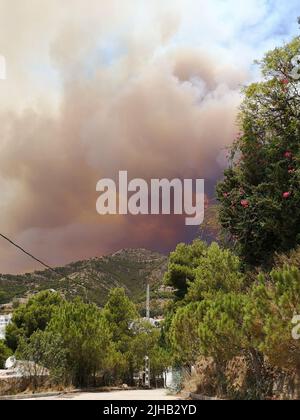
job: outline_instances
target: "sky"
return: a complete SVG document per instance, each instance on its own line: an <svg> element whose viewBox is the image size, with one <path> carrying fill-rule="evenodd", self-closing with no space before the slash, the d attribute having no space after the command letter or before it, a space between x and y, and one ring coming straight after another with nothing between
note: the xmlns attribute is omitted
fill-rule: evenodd
<svg viewBox="0 0 300 420"><path fill-rule="evenodd" d="M212 198L215 185L225 166L226 148L232 143L238 131L236 119L241 99L241 87L260 77L254 62L270 49L282 44L299 34L297 18L300 14L299 1L264 0L123 0L0 0L0 54L6 59L7 79L0 81L0 231L49 264L55 266L82 259L108 254L123 248L140 247L166 252L172 250L178 242L192 240L198 230L186 226L181 216L99 216L96 212L96 182L102 178L116 179L119 170L127 170L130 178L205 178L207 196ZM40 267L4 241L0 239L0 273L23 273Z"/></svg>

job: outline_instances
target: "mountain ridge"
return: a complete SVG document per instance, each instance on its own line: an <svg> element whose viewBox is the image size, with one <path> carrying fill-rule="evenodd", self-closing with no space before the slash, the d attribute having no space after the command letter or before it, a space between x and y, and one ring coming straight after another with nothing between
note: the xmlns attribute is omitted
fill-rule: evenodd
<svg viewBox="0 0 300 420"><path fill-rule="evenodd" d="M136 303L141 304L145 298L145 294L147 282L151 284L151 292L159 299L165 294L160 292L163 285L163 276L167 268L168 258L160 253L142 248L126 248L109 255L73 262L62 267L55 268L55 273L50 270L37 271L20 275L0 274L0 303L7 303L17 299L25 299L29 296L43 290L55 290L61 293L67 298L79 296L85 300L103 306L111 289L117 287L123 287L127 293Z"/></svg>

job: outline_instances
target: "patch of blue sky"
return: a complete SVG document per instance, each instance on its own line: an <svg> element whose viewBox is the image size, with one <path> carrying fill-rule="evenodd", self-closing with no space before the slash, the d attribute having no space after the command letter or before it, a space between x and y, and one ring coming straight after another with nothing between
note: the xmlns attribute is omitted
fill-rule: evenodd
<svg viewBox="0 0 300 420"><path fill-rule="evenodd" d="M297 22L297 18L300 13L299 4L298 0L296 1L292 0L289 2L282 2L282 0L260 0L264 3L265 13L258 21L251 25L246 25L240 29L239 33L237 34L243 42L249 42L257 46L265 44L267 42L276 46L278 42L287 41L293 36L299 35L299 30Z"/></svg>
<svg viewBox="0 0 300 420"><path fill-rule="evenodd" d="M102 40L86 57L85 55L84 69L84 73L85 77L89 79L93 79L98 69L110 67L128 53L127 52L123 44L118 40L112 38L110 39Z"/></svg>
<svg viewBox="0 0 300 420"><path fill-rule="evenodd" d="M280 0L214 0L209 3L205 9L198 8L194 6L193 11L193 17L189 14L184 15L180 30L176 36L176 40L178 44L200 46L204 47L208 45L214 48L220 47L229 49L236 44L243 44L248 48L260 49L275 45L290 38L299 34L299 30L297 22L297 18L300 14L299 0L291 0L287 3ZM205 15L206 19L200 19Z"/></svg>

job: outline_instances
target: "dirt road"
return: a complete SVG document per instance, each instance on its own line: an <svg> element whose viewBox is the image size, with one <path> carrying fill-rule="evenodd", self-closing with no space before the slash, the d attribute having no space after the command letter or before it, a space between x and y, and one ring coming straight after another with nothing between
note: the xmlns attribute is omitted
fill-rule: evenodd
<svg viewBox="0 0 300 420"><path fill-rule="evenodd" d="M167 391L163 389L157 390L151 390L117 391L113 392L93 393L82 393L66 394L59 396L53 397L35 398L35 400L99 400L106 400L110 401L121 400L135 401L142 400L148 400L152 401L159 400L177 400L180 398L168 395Z"/></svg>

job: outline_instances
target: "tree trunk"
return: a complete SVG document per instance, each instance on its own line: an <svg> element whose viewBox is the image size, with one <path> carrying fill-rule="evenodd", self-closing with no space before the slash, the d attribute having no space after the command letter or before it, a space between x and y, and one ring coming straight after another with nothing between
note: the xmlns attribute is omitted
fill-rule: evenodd
<svg viewBox="0 0 300 420"><path fill-rule="evenodd" d="M294 397L296 400L300 400L300 365L298 366L297 366L295 374L295 382Z"/></svg>

